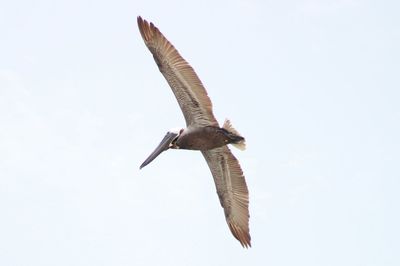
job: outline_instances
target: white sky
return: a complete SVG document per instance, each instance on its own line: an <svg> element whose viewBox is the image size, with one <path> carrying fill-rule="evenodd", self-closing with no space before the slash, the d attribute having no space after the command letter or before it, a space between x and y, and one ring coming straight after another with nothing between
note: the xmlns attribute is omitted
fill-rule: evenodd
<svg viewBox="0 0 400 266"><path fill-rule="evenodd" d="M400 80L400 5L398 1L363 1L359 0L305 1L134 1L1 1L0 9L0 265L324 265L400 265L399 195L400 177ZM244 152L233 150L244 170L250 192L251 231L253 248L245 251L231 235L225 221L208 167L199 152L169 151L139 172L139 166L170 128L184 125L184 120L176 101L141 38L135 22L138 15L154 22L196 70L209 92L217 119L222 122L226 116L246 138L248 149Z"/></svg>

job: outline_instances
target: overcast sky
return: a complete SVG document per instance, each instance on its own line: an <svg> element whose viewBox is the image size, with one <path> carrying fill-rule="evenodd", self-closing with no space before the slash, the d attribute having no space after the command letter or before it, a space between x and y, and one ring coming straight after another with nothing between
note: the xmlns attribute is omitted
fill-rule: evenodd
<svg viewBox="0 0 400 266"><path fill-rule="evenodd" d="M0 265L291 265L378 265L400 265L400 214L399 210L400 164L400 1L333 0L329 1L306 0L286 1L249 0L210 1L6 1L0 2ZM215 115L219 121L230 118L234 126L247 140L247 150L243 152L232 148L244 171L250 192L250 226L253 248L246 250L232 236L226 224L210 171L200 152L169 150L139 172L139 166L170 128L185 126L184 119L173 95L141 38L135 21L138 14L155 23L194 68L204 83L213 102Z"/></svg>

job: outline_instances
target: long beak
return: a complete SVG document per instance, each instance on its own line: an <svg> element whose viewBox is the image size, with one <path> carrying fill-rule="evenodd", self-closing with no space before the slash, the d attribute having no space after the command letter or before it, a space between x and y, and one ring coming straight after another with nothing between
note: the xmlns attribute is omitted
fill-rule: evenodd
<svg viewBox="0 0 400 266"><path fill-rule="evenodd" d="M168 132L165 136L161 142L157 147L145 161L141 164L140 169L141 169L147 165L151 162L160 154L164 151L168 150L172 141L179 135L176 133Z"/></svg>

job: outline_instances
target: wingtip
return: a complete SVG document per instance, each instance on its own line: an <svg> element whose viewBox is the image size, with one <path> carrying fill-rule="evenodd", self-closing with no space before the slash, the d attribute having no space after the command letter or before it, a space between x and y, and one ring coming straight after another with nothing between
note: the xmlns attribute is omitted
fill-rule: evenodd
<svg viewBox="0 0 400 266"><path fill-rule="evenodd" d="M247 249L251 247L251 237L248 231L244 230L235 224L231 222L228 222L229 227L234 237L239 241L242 246L242 247Z"/></svg>
<svg viewBox="0 0 400 266"><path fill-rule="evenodd" d="M142 37L146 44L147 46L149 42L150 42L156 37L161 34L158 29L153 23L148 21L140 16L137 17L137 22L140 33Z"/></svg>
<svg viewBox="0 0 400 266"><path fill-rule="evenodd" d="M140 27L145 21L141 16L137 16L137 22L139 26Z"/></svg>

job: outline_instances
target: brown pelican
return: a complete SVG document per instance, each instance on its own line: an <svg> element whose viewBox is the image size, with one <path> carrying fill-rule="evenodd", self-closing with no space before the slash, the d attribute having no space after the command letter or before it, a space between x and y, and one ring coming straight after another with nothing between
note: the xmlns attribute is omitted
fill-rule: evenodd
<svg viewBox="0 0 400 266"><path fill-rule="evenodd" d="M238 161L226 145L231 144L243 150L245 149L245 140L232 126L230 122L226 119L221 129L213 114L212 104L202 83L193 69L178 52L153 23L148 22L139 16L137 20L139 29L144 42L152 54L159 69L167 81L173 92L183 113L187 127L176 131L169 131L159 145L143 163L140 167L141 169L152 161L161 153L169 149L179 149L200 150L207 162L213 176L220 202L224 210L227 223L234 237L239 240L242 246L247 248L251 246L251 238L249 232L249 213L248 208L249 200L248 191L244 176Z"/></svg>

